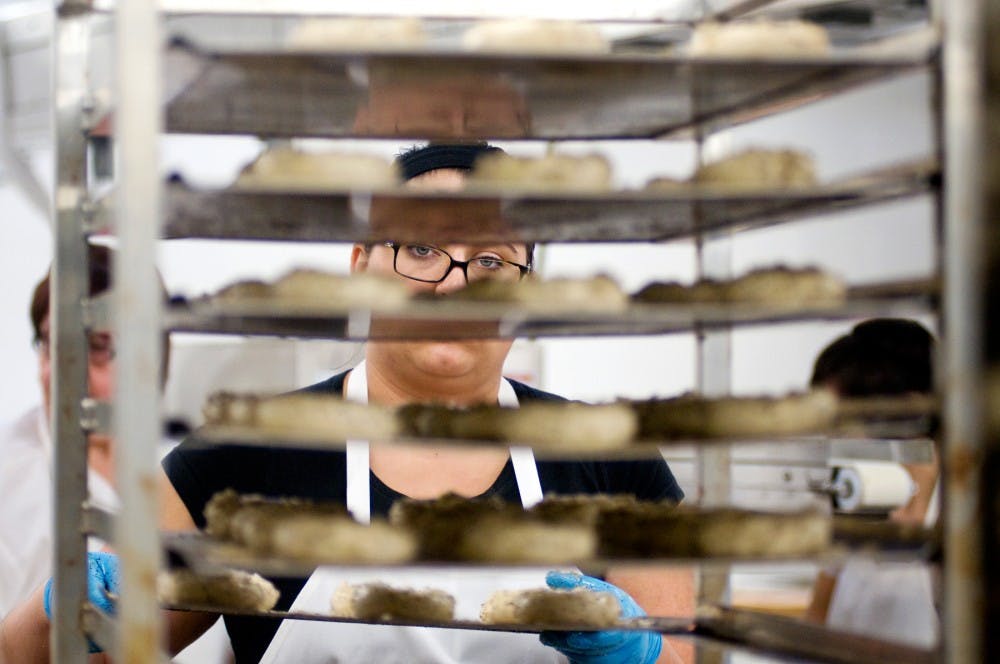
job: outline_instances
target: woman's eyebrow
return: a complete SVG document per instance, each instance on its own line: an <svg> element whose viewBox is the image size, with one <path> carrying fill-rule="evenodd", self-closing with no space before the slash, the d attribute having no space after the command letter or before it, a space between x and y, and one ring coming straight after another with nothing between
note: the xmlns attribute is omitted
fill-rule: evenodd
<svg viewBox="0 0 1000 664"><path fill-rule="evenodd" d="M509 248L512 252L517 253L517 247L511 243L497 243L495 244L485 244L480 246L481 249L487 249L491 247L504 247Z"/></svg>

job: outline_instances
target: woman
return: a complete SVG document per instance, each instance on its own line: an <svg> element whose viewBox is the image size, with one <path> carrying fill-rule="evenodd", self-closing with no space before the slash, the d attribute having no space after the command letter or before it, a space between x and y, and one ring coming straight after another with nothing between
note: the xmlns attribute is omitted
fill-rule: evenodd
<svg viewBox="0 0 1000 664"><path fill-rule="evenodd" d="M631 493L642 499L681 499L683 495L664 460L617 462L535 462L529 450L471 449L352 445L345 452L231 446L210 448L182 444L163 461L163 527L168 530L191 530L204 524L203 507L214 493L229 487L241 492L343 502L362 520L370 513L384 515L398 497L434 498L451 491L465 496L496 495L528 506L544 493ZM532 635L321 623L227 616L226 621L238 662L376 661L381 662L543 662L566 661L560 650L577 662L655 662L661 646L660 635L628 632L546 636L549 648ZM418 401L457 404L498 403L511 406L533 399L561 399L501 376L511 339L488 339L369 342L362 365L307 389L390 406ZM434 243L432 230L426 240L356 245L351 254L352 272L372 271L402 280L415 293L445 296L480 278L519 280L531 270L532 247L522 243ZM333 588L342 581L378 577L398 585L446 587L456 592L459 607L475 607L483 594L501 587L542 586L547 580L542 570L515 573L467 570L444 573L364 572L320 569L309 579L271 579L282 593L277 609L326 611ZM412 188L459 189L476 156L489 149L486 145L430 146L405 153L398 160ZM691 575L624 571L607 576L656 613L692 614L693 588ZM206 628L216 616L172 611L167 617L170 649L177 650ZM414 221L421 216L390 207L394 223L409 222L408 238L436 225ZM550 584L603 584L587 577L556 575ZM626 614L640 611L628 595L618 590ZM662 661L673 661L674 652L666 645ZM379 217L377 202L372 213L374 227Z"/></svg>

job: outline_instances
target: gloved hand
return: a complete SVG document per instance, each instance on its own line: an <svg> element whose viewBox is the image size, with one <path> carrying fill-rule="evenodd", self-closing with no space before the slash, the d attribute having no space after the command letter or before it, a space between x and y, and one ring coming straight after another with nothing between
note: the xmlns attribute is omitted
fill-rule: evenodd
<svg viewBox="0 0 1000 664"><path fill-rule="evenodd" d="M115 611L113 596L117 596L119 584L119 561L117 555L101 552L89 552L88 557L88 600L103 612L114 615ZM44 609L47 617L51 620L52 616L51 612L53 580L50 578L46 584L44 592ZM94 642L89 643L91 653L102 652Z"/></svg>
<svg viewBox="0 0 1000 664"><path fill-rule="evenodd" d="M567 656L572 664L652 664L660 654L662 646L662 636L653 632L626 632L602 631L598 632L543 632L540 637L543 644L555 648ZM595 578L571 572L552 571L547 574L546 581L549 587L556 589L571 589L580 587L595 591L610 592L617 598L622 608L622 618L645 616L644 612L629 595L618 587Z"/></svg>

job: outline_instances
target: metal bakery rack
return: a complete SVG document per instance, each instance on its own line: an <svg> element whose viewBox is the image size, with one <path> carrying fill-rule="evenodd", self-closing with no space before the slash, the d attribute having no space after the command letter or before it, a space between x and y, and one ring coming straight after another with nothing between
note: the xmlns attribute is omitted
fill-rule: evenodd
<svg viewBox="0 0 1000 664"><path fill-rule="evenodd" d="M930 193L937 198L944 250L940 283L890 283L853 290L845 306L777 311L754 307L632 305L624 315L541 315L501 306L414 305L401 313L402 320L492 321L502 333L520 336L699 332L700 388L708 396L728 392L728 333L734 326L938 310L943 314L946 355L943 399L946 512L943 538L945 587L944 644L939 652L915 650L748 612L709 606L690 619L649 618L628 628L651 628L695 638L708 654L734 648L820 661L990 661L999 648L987 635L987 591L997 586L982 554L996 547L979 528L994 535L998 520L980 525L979 515L998 508L979 494L990 466L980 403L985 347L981 258L988 183L979 168L995 177L993 155L985 155L985 110L997 93L996 62L987 62L983 46L1000 21L981 1L940 3L927 12L908 2L704 2L680 21L653 21L649 33L605 55L531 57L464 53L454 48L334 53L289 48L284 37L297 19L326 10L306 3L295 15L285 4L119 0L112 15L90 0L57 1L53 50L56 151L54 301L56 487L55 598L51 661L83 662L88 636L129 663L160 661L159 614L154 580L165 551L157 529L155 445L159 438L159 346L162 330L362 338L369 336L372 313L361 309L322 317L238 311L193 301L162 306L155 266L155 243L162 238L264 238L294 241L347 241L373 239L364 208L374 194L409 199L413 205L469 198L359 191L297 193L199 189L158 174L156 143L162 132L255 134L266 138L319 137L565 139L702 137L727 126L787 110L861 85L927 71L939 82L933 108L944 162L910 164L841 182L799 190L750 192L682 188L575 195L534 195L505 191L486 197L502 207L514 238L544 241L657 241L697 238L701 276L726 278L725 251L716 240L730 232L793 221L824 212ZM917 18L935 37L923 47L900 55L848 49L825 58L708 59L644 51L636 45L682 40L694 20L790 13L808 15L819 7L863 7L887 35ZM457 96L484 84L510 111L452 133L435 127L370 126L358 129L358 109L381 86L406 89L406 103L426 102L429 84L451 84ZM122 511L115 516L86 505L86 430L110 426L116 437ZM102 614L86 600L86 533L113 542L122 559L122 590L116 619ZM117 338L117 402L95 408L86 395L86 328L111 324ZM87 236L110 229L118 241L117 281L112 298L90 302L86 298ZM729 452L722 446L706 446L700 453L699 480L705 506L725 506L729 498ZM257 26L222 47L185 38L163 45L163 27L199 24ZM113 124L118 163L113 198L96 192L96 160ZM97 39L110 33L115 37L116 84L93 73ZM719 600L725 586L703 577L702 599ZM888 550L894 540L873 535L867 542ZM732 561L705 561L709 571Z"/></svg>

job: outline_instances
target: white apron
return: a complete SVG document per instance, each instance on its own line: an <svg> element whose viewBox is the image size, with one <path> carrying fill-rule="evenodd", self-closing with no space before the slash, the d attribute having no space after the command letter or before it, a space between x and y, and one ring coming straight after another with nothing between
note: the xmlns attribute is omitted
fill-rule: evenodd
<svg viewBox="0 0 1000 664"><path fill-rule="evenodd" d="M905 563L870 560L853 556L844 566L838 575L828 612L827 625L841 630L903 643L917 647L932 648L938 645L941 627L934 601L935 593L930 570L920 563ZM925 527L934 527L940 514L940 479L935 486L924 522Z"/></svg>
<svg viewBox="0 0 1000 664"><path fill-rule="evenodd" d="M450 664L479 662L497 664L565 663L567 659L557 651L542 645L536 634L526 634L286 620L280 626L261 660L262 664L376 663L383 664ZM294 612L329 613L331 596L341 583L385 582L396 587L442 589L456 598L455 618L459 620L478 620L481 603L497 590L544 587L547 568L504 570L491 569L421 568L366 568L320 567L310 577L290 608ZM349 441L347 445L347 506L355 518L366 523L370 521L370 474L367 442ZM510 453L523 506L529 507L542 500L542 491L531 448L511 447ZM363 361L350 375L345 396L348 400L367 403L367 371ZM511 385L502 379L498 399L501 406L518 406L517 398Z"/></svg>

